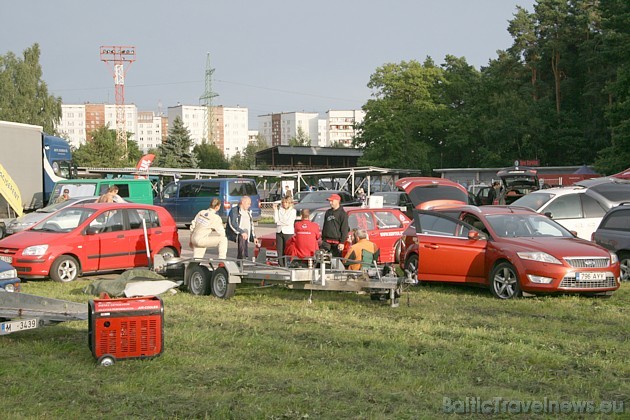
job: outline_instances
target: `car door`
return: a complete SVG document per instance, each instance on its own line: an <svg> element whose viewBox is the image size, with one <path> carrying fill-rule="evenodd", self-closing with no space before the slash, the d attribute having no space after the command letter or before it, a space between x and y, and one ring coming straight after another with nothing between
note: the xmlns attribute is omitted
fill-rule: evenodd
<svg viewBox="0 0 630 420"><path fill-rule="evenodd" d="M85 271L107 270L125 268L129 267L131 263L131 259L128 247L128 241L125 230L123 209L112 209L103 211L96 216L88 225L86 232L84 247L87 260L87 264L83 267Z"/></svg>
<svg viewBox="0 0 630 420"><path fill-rule="evenodd" d="M414 216L419 249L418 280L482 283L486 282L485 257L487 242L486 238L468 239L468 233L473 229L470 225L449 216L434 212L418 211Z"/></svg>
<svg viewBox="0 0 630 420"><path fill-rule="evenodd" d="M380 247L380 262L395 262L395 245L402 236L403 229L407 220L401 213L385 210L374 210L373 213L376 224L376 228L370 236L370 239ZM400 217L396 217L397 213Z"/></svg>
<svg viewBox="0 0 630 420"><path fill-rule="evenodd" d="M585 239L590 240L590 232L586 238L586 230L584 226L584 217L581 200L578 193L573 193L558 196L549 202L545 207L540 209L539 212L545 214L550 214L554 220L570 231L576 232L578 237Z"/></svg>
<svg viewBox="0 0 630 420"><path fill-rule="evenodd" d="M128 247L130 254L130 267L137 267L148 266L149 262L149 258L147 254L147 250L146 243L149 242L149 254L154 251L151 246L154 237L160 235L160 229L155 222L157 216L153 210L131 208L126 210L128 221L128 229L125 233L128 240ZM147 237L145 241L144 228L146 227ZM145 224L143 225L143 219Z"/></svg>

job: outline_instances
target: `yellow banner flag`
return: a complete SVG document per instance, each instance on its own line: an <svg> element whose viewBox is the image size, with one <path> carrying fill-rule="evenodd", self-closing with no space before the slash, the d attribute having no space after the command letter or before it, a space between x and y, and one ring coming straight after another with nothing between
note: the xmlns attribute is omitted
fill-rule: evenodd
<svg viewBox="0 0 630 420"><path fill-rule="evenodd" d="M23 213L23 207L22 203L21 194L17 186L11 177L2 165L0 163L0 193L17 214L20 217Z"/></svg>

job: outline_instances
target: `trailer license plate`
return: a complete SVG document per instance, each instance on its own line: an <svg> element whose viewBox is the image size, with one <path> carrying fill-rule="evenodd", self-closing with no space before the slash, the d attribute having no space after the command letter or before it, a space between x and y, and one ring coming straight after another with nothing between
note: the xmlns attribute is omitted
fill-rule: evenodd
<svg viewBox="0 0 630 420"><path fill-rule="evenodd" d="M12 257L10 256L0 256L0 261L3 261L8 263L12 263Z"/></svg>
<svg viewBox="0 0 630 420"><path fill-rule="evenodd" d="M3 334L7 334L20 331L37 328L37 319L23 319L16 321L12 321L0 323L0 330Z"/></svg>
<svg viewBox="0 0 630 420"><path fill-rule="evenodd" d="M579 281L598 281L605 280L606 278L606 273L602 272L579 272L577 273L576 274L576 280Z"/></svg>

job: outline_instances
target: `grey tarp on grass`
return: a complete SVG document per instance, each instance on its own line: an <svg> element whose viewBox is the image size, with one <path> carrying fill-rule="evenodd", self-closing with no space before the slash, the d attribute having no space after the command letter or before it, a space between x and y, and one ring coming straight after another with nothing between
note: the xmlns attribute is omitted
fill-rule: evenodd
<svg viewBox="0 0 630 420"><path fill-rule="evenodd" d="M156 284L153 286L159 286L157 289L150 284L148 284L146 289L147 295L159 294L171 288L179 286L182 282L172 282L171 287L165 287L168 285L162 281L169 281L165 277L150 270L146 269L132 269L124 272L117 279L111 280L98 280L93 282L84 289L84 293L99 296L103 293L107 293L111 297L121 297L125 296L125 290L128 284L133 283L145 282L150 283L160 281L160 285ZM142 286L139 290L137 285L135 285L133 293L142 293ZM152 293L150 292L162 290L158 293ZM136 297L142 294L135 294Z"/></svg>

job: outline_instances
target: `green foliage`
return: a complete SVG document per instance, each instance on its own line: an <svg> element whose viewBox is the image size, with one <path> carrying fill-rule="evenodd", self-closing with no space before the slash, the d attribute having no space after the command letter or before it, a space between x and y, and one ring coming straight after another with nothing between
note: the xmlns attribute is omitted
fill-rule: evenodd
<svg viewBox="0 0 630 420"><path fill-rule="evenodd" d="M154 166L160 167L177 168L197 168L197 160L192 150L192 142L189 131L184 125L181 118L177 117L173 122L173 126L169 129L169 133L166 142L162 143L158 148L158 154L156 157Z"/></svg>
<svg viewBox="0 0 630 420"><path fill-rule="evenodd" d="M310 146L311 144L311 140L309 136L304 130L301 126L299 126L297 132L297 136L295 136L289 139L288 144L290 146Z"/></svg>
<svg viewBox="0 0 630 420"><path fill-rule="evenodd" d="M254 169L265 169L262 167L257 167L255 158L256 152L263 150L269 147L264 137L260 133L256 140L256 142L248 144L243 153L237 152L230 160L230 164L229 169L243 169L247 170Z"/></svg>
<svg viewBox="0 0 630 420"><path fill-rule="evenodd" d="M128 133L127 150L127 159L123 159L124 154L124 147L116 141L116 131L105 126L96 130L91 133L92 139L81 145L73 151L73 160L76 165L82 167L100 167L111 168L135 166L142 155L136 142L130 139L131 133Z"/></svg>
<svg viewBox="0 0 630 420"><path fill-rule="evenodd" d="M222 153L216 145L205 142L197 145L193 148L193 152L198 162L198 167L205 169L229 169L229 162L225 158Z"/></svg>
<svg viewBox="0 0 630 420"><path fill-rule="evenodd" d="M35 43L25 50L21 59L10 52L0 58L0 120L3 120L42 126L45 132L55 134L54 128L61 118L61 98L49 95L46 83L42 80L43 72L39 62L40 54L39 44Z"/></svg>
<svg viewBox="0 0 630 420"><path fill-rule="evenodd" d="M361 164L420 169L427 172L438 167L507 166L516 159L539 159L544 166L592 164L598 156L597 167L605 173L617 172L629 166L630 158L630 39L630 2L619 0L537 0L532 13L519 6L507 27L514 43L479 71L466 64L466 59L447 56L439 68L429 59L422 64L415 61L387 64L375 70L367 86L373 90L372 98L363 106L366 116L354 145L365 149Z"/></svg>

